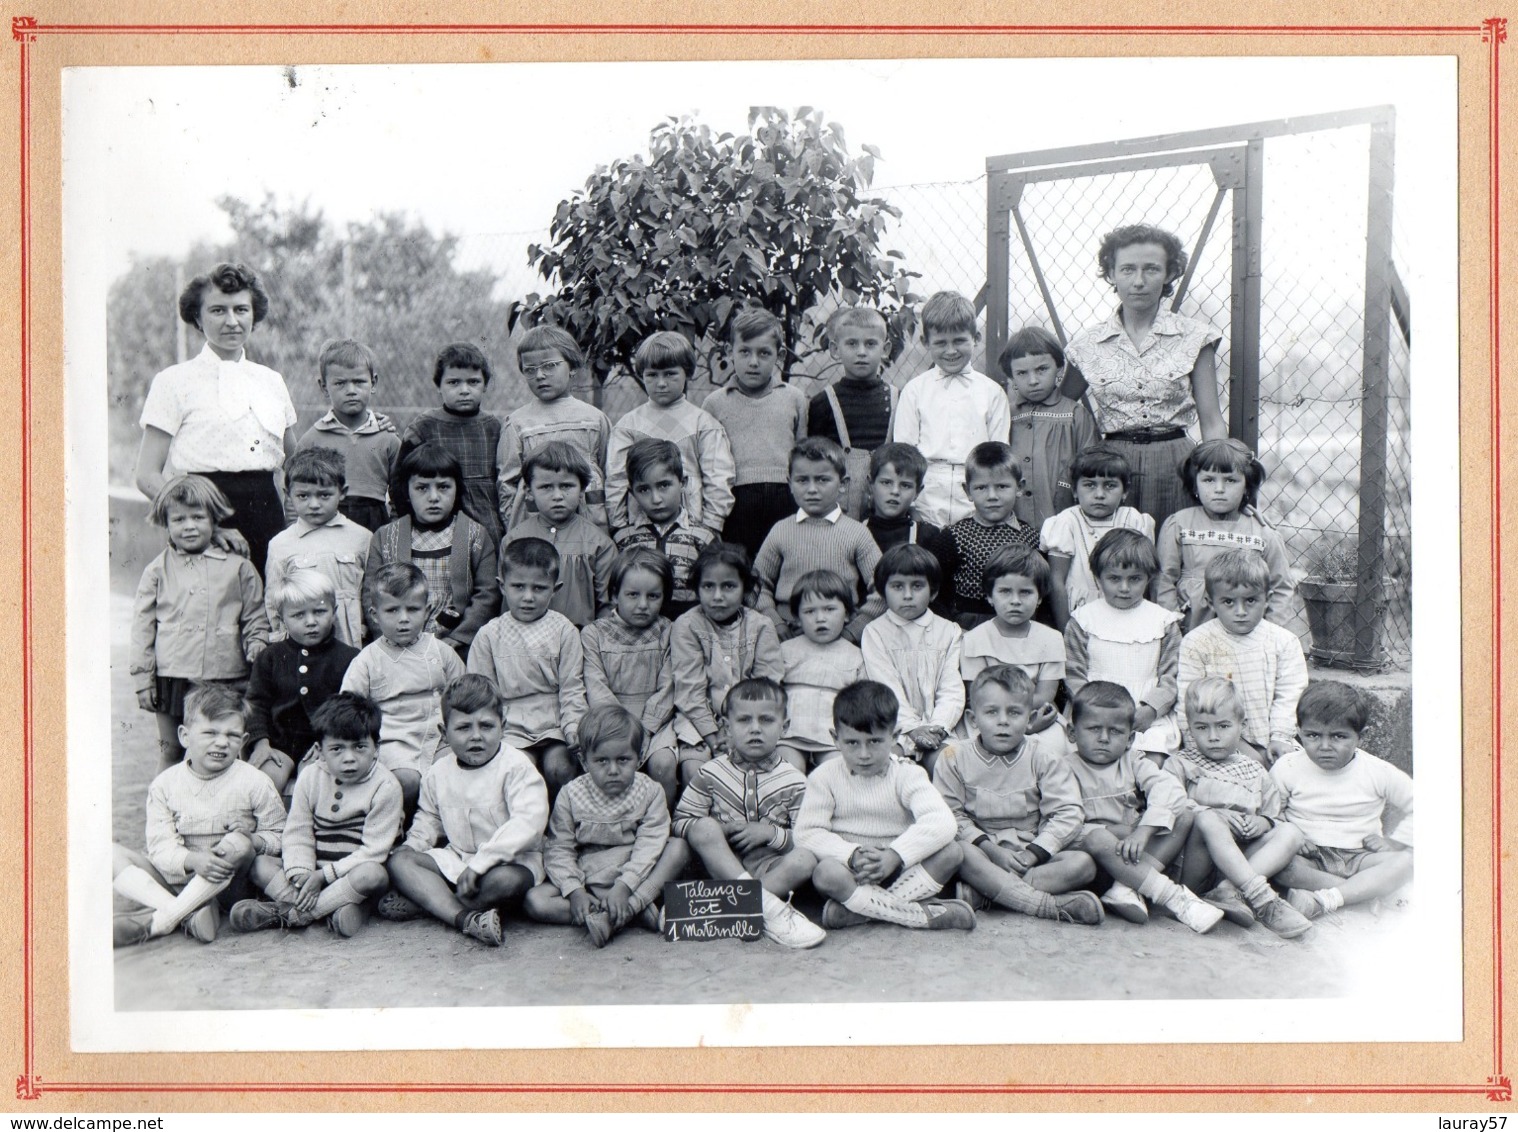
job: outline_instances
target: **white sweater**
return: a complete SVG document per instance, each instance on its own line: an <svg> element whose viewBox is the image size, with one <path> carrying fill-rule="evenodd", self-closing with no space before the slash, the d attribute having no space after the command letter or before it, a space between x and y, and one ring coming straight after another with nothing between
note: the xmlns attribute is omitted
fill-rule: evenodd
<svg viewBox="0 0 1518 1132"><path fill-rule="evenodd" d="M1281 757L1269 771L1283 797L1283 818L1298 827L1308 840L1318 845L1343 849L1362 849L1366 836L1383 834L1382 816L1389 805L1403 815L1395 828L1384 833L1386 837L1409 846L1413 845L1413 779L1381 758L1359 749L1347 765L1336 771L1323 771L1302 750L1294 750Z"/></svg>

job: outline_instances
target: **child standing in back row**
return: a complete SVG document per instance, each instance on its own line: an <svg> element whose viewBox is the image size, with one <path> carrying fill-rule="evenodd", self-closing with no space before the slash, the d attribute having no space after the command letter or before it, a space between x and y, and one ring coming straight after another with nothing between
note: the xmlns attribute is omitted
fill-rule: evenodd
<svg viewBox="0 0 1518 1132"><path fill-rule="evenodd" d="M988 441L1006 442L1010 432L1010 408L1004 389L996 382L971 367L972 354L979 337L974 308L967 298L954 292L940 292L928 298L922 309L923 337L935 367L911 380L901 393L891 439L917 446L929 463L926 478L915 507L918 518L942 527L969 516L973 509L964 488L965 460L973 446Z"/></svg>
<svg viewBox="0 0 1518 1132"><path fill-rule="evenodd" d="M645 339L634 354L634 375L649 400L623 415L613 427L607 450L607 506L613 535L643 519L637 499L629 497L626 463L627 451L641 438L669 440L679 448L684 468L684 508L691 522L719 536L733 507L732 486L735 472L732 451L726 431L709 413L685 399L686 388L695 368L695 352L688 338L673 331L659 331Z"/></svg>
<svg viewBox="0 0 1518 1132"><path fill-rule="evenodd" d="M846 480L842 506L847 516L863 521L868 515L874 453L890 440L897 402L897 390L882 379L882 371L890 350L890 337L886 321L878 310L861 307L840 307L829 318L827 328L829 354L844 370L838 380L810 399L806 434L836 441L845 452Z"/></svg>
<svg viewBox="0 0 1518 1132"><path fill-rule="evenodd" d="M1024 485L1015 510L1020 521L1038 532L1045 521L1076 503L1069 469L1076 453L1099 440L1099 433L1087 406L1062 394L1060 387L1066 371L1066 357L1057 339L1041 327L1026 327L1012 335L998 357L999 368L1012 385L1012 407L1011 444Z"/></svg>
<svg viewBox="0 0 1518 1132"><path fill-rule="evenodd" d="M1184 614L1183 630L1188 632L1214 616L1205 595L1205 568L1215 556L1231 550L1248 550L1261 555L1269 570L1269 593L1263 616L1278 626L1287 619L1294 590L1286 548L1281 536L1261 519L1254 507L1265 472L1262 464L1242 441L1216 438L1196 445L1178 471L1189 493L1200 504L1174 513L1165 520L1156 543L1162 569L1156 581L1156 603Z"/></svg>
<svg viewBox="0 0 1518 1132"><path fill-rule="evenodd" d="M269 630L260 578L248 559L219 549L213 542L218 524L233 514L222 492L206 477L193 475L171 478L155 496L149 514L152 523L166 530L170 546L146 566L134 599L130 673L136 682L138 706L157 715L161 770L182 758L181 739L185 700L193 683L209 681L241 683L268 642Z"/></svg>
<svg viewBox="0 0 1518 1132"><path fill-rule="evenodd" d="M370 404L378 380L376 358L369 348L352 338L326 341L319 356L319 386L330 399L331 407L297 442L296 453L315 448L326 448L344 455L347 491L339 505L340 513L372 532L388 521L387 495L401 445L399 433L390 418L371 409Z"/></svg>
<svg viewBox="0 0 1518 1132"><path fill-rule="evenodd" d="M481 407L492 376L489 363L482 351L468 343L453 343L442 350L435 361L433 380L439 391L442 408L424 411L413 420L403 434L400 459L419 444L436 440L458 460L463 475L464 491L459 503L463 511L485 528L491 548L497 547L503 533L498 497L499 468L497 462L502 430L501 420Z"/></svg>
<svg viewBox="0 0 1518 1132"><path fill-rule="evenodd" d="M569 391L575 374L585 369L585 360L575 340L557 326L536 326L525 333L516 346L517 364L534 399L513 411L503 425L497 459L499 471L498 490L502 523L508 532L534 509L525 472L525 460L549 441L568 442L584 455L591 472L583 491L582 506L586 518L604 530L607 525L605 501L605 479L607 452L611 426L607 416L599 409L576 398Z"/></svg>
<svg viewBox="0 0 1518 1132"><path fill-rule="evenodd" d="M757 557L760 547L775 523L793 512L785 454L806 435L806 402L799 390L781 380L785 347L780 320L763 308L746 308L732 320L730 350L733 373L731 382L708 397L702 407L724 427L731 447L735 466L733 505L721 538L744 546L752 557Z"/></svg>

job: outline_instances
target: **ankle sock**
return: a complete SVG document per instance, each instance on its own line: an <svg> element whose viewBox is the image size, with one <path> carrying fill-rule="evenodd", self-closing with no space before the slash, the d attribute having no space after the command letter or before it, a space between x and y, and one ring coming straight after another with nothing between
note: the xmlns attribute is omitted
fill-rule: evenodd
<svg viewBox="0 0 1518 1132"><path fill-rule="evenodd" d="M1334 887L1314 891L1314 895L1319 901L1326 912L1334 912L1344 907L1344 898L1339 888Z"/></svg>
<svg viewBox="0 0 1518 1132"><path fill-rule="evenodd" d="M1157 870L1150 868L1148 874L1136 889L1140 894L1167 907L1171 907L1171 902L1185 890L1165 877Z"/></svg>
<svg viewBox="0 0 1518 1132"><path fill-rule="evenodd" d="M887 891L891 895L902 900L915 902L934 896L942 889L943 885L932 877L921 863L903 871Z"/></svg>
<svg viewBox="0 0 1518 1132"><path fill-rule="evenodd" d="M1241 893L1252 909L1259 911L1276 898L1265 877L1257 874L1241 889Z"/></svg>
<svg viewBox="0 0 1518 1132"><path fill-rule="evenodd" d="M849 910L870 918L914 928L925 928L929 922L929 913L917 903L903 900L875 885L859 885L851 896L843 904Z"/></svg>
<svg viewBox="0 0 1518 1132"><path fill-rule="evenodd" d="M313 913L315 919L323 919L344 906L361 903L362 899L354 888L347 877L342 877L326 887L319 894Z"/></svg>
<svg viewBox="0 0 1518 1132"><path fill-rule="evenodd" d="M1047 919L1057 917L1057 906L1053 897L1034 888L1019 876L1009 873L998 891L991 896L993 903L1025 914Z"/></svg>

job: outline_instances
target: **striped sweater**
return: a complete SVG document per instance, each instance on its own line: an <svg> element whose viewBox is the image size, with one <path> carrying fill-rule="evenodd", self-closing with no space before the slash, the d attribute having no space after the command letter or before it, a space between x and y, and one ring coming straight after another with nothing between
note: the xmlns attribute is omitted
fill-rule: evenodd
<svg viewBox="0 0 1518 1132"><path fill-rule="evenodd" d="M321 869L330 883L364 862L383 863L390 852L402 823L402 793L398 781L388 769L376 761L364 779L354 783L339 784L323 762L318 759L301 771L293 793L283 841L283 865L286 871Z"/></svg>
<svg viewBox="0 0 1518 1132"><path fill-rule="evenodd" d="M699 819L711 816L724 826L732 822L767 822L777 828L769 847L784 852L793 848L792 830L806 790L806 781L801 772L774 753L765 766L734 762L728 754L703 763L683 793L673 815L672 836L685 837Z"/></svg>

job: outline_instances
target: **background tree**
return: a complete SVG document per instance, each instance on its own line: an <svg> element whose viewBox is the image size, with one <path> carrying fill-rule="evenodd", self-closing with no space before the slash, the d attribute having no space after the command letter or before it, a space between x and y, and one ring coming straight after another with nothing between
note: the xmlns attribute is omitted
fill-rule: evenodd
<svg viewBox="0 0 1518 1132"><path fill-rule="evenodd" d="M753 301L781 317L794 359L816 343L802 340L802 317L825 298L877 306L889 316L897 341L913 327L911 273L901 268L902 253L880 248L890 218L900 218L900 210L882 199L866 196L880 151L866 144L858 157L849 154L842 128L809 107L791 114L771 106L751 109L747 135L718 134L690 117L670 118L651 130L648 157L636 155L596 169L583 189L559 204L550 228L550 244L529 247L529 261L559 289L512 307L511 318L558 323L582 344L602 380L616 366L627 366L638 343L655 330L674 329L699 342L720 340L734 311Z"/></svg>
<svg viewBox="0 0 1518 1132"><path fill-rule="evenodd" d="M219 200L233 234L226 243L196 246L185 258L135 257L129 270L113 283L108 300L107 352L112 482L128 483L141 431L136 425L151 377L176 360L178 286L220 260L241 261L254 269L270 296L270 312L248 345L250 357L283 373L300 414L302 431L327 406L316 382L316 364L322 343L332 337L355 336L376 351L381 379L380 406L403 427L414 413L437 403L430 376L435 353L448 341L467 340L483 347L504 379L507 305L494 297L497 278L488 270L459 270L454 264L458 239L392 213L338 230L307 202L281 205L270 195L254 205L229 196ZM201 335L185 327L187 357L202 349Z"/></svg>

